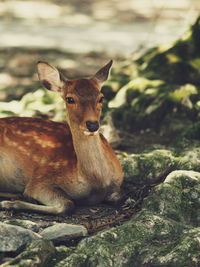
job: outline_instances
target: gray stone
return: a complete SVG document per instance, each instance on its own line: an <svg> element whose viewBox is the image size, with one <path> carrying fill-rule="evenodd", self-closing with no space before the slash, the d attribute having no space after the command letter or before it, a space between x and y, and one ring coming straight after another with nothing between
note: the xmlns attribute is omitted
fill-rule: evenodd
<svg viewBox="0 0 200 267"><path fill-rule="evenodd" d="M16 226L3 223L0 223L0 252L12 252L16 251L22 247L27 243L32 240L41 238L42 237L38 234L33 232L33 231L26 229L23 228L19 226Z"/></svg>
<svg viewBox="0 0 200 267"><path fill-rule="evenodd" d="M13 225L20 226L27 229L32 230L34 232L38 232L38 231L40 227L38 224L29 220L13 219L9 220L4 221L4 223Z"/></svg>
<svg viewBox="0 0 200 267"><path fill-rule="evenodd" d="M47 228L43 230L40 234L44 239L51 240L55 242L58 242L67 240L79 237L86 236L87 234L87 230L84 226L80 225L76 225L63 223L58 223L54 225Z"/></svg>

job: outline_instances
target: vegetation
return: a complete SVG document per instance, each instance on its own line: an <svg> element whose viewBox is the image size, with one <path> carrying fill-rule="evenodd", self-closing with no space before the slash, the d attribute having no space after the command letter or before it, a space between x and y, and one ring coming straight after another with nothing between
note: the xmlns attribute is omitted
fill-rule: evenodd
<svg viewBox="0 0 200 267"><path fill-rule="evenodd" d="M200 81L199 77L200 61L200 17L196 22L181 39L167 47L162 45L149 50L143 55L136 58L135 56L126 62L117 73L114 73L113 77L118 77L118 83L120 87L115 96L109 103L109 107L114 108L113 113L117 126L130 131L134 130L151 128L164 135L177 135L190 128L190 138L198 138L197 132L194 134L191 133L192 129L197 131L198 125L198 121L200 113ZM112 86L113 79L112 77L110 84ZM185 136L189 137L188 132ZM197 126L194 126L196 122Z"/></svg>
<svg viewBox="0 0 200 267"><path fill-rule="evenodd" d="M25 260L29 263L38 260L34 253L39 251L34 247L45 248L49 254L43 259L39 254L40 265L47 262L53 253L53 266L181 266L200 266L199 249L199 227L200 163L200 124L199 120L200 109L200 16L195 23L181 39L168 46L161 46L150 49L143 55L135 55L121 64L118 68L114 68L110 80L102 89L107 99L104 109L104 115L108 113L112 116L114 124L119 130L121 140L117 147L124 151L119 153L125 176L125 184L137 186L143 194L141 187L149 191L142 199L139 212L124 224L102 231L79 242L77 248L69 248L65 246L54 248L52 244L41 241L30 244L9 266L20 263L25 266ZM30 75L34 82L27 94L27 90L18 88L18 93L13 101L11 93L6 91L6 86L1 88L0 98L8 101L0 102L0 117L12 115L48 117L57 120L65 120L64 104L59 95L47 91L38 85L33 69ZM132 203L136 203L139 199L135 198Z"/></svg>

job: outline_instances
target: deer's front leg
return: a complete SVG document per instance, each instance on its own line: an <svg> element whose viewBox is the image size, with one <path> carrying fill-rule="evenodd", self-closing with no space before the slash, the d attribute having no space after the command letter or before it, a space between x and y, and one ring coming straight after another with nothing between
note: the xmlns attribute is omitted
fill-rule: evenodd
<svg viewBox="0 0 200 267"><path fill-rule="evenodd" d="M107 196L105 200L108 202L115 204L119 202L120 201L122 196L121 195L119 192L113 192L113 193L108 196Z"/></svg>
<svg viewBox="0 0 200 267"><path fill-rule="evenodd" d="M74 208L74 203L70 200L67 197L61 190L53 188L54 187L37 186L33 188L35 189L30 191L30 185L29 188L25 191L25 195L30 198L34 199L44 205L34 204L20 200L10 201L4 201L0 202L0 208L9 209L21 210L34 211L41 213L48 214L61 215L59 214L70 213Z"/></svg>
<svg viewBox="0 0 200 267"><path fill-rule="evenodd" d="M105 199L105 201L115 205L116 204L117 204L121 201L122 197L120 190L120 187L116 186L113 186L109 191Z"/></svg>

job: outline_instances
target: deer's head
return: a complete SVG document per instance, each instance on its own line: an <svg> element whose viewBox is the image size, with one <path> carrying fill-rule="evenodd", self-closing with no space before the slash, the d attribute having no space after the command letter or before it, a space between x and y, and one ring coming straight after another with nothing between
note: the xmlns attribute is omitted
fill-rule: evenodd
<svg viewBox="0 0 200 267"><path fill-rule="evenodd" d="M66 103L66 107L68 116L68 122L71 128L75 129L82 132L86 135L94 135L98 132L99 126L99 122L102 108L103 96L101 92L101 87L103 82L107 80L112 63L112 59L111 61L97 72L93 77L89 78L85 78L70 80L66 79L56 68L45 62L38 62L37 66L39 78L43 85L48 89L56 92L60 92L62 97Z"/></svg>

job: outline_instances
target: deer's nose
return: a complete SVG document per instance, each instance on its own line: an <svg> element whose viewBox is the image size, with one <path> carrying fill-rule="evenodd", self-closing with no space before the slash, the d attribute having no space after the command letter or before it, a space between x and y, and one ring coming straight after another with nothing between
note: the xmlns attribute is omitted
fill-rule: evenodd
<svg viewBox="0 0 200 267"><path fill-rule="evenodd" d="M86 124L87 128L90 132L94 132L98 130L99 128L99 122L97 121L86 121Z"/></svg>

